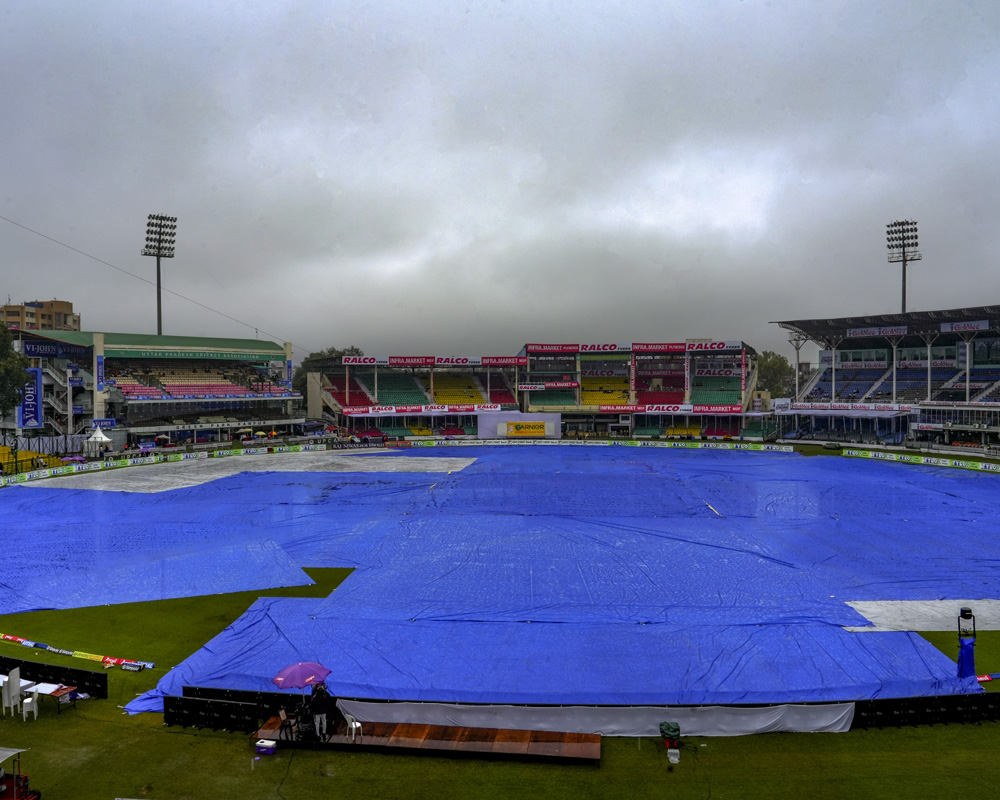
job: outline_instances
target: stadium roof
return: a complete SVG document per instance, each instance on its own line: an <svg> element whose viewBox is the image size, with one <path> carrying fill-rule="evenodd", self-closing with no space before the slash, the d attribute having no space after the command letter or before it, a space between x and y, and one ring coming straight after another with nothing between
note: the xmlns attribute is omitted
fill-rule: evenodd
<svg viewBox="0 0 1000 800"><path fill-rule="evenodd" d="M889 336L900 336L904 342L908 337L924 345L927 336L935 336L934 345L947 345L972 335L988 333L995 335L1000 331L1000 305L954 309L836 318L824 318L788 321L771 321L779 326L828 348L848 338L852 344L860 348L875 346L884 347ZM962 330L962 323L986 322L987 326L976 331L967 327ZM873 331L869 336L862 331Z"/></svg>
<svg viewBox="0 0 1000 800"><path fill-rule="evenodd" d="M284 347L274 342L263 340L176 336L166 336L107 332L103 334L105 348L192 350L218 350L249 351L261 353L273 353L277 356L284 357ZM95 332L40 330L25 330L21 332L53 341L85 347L93 347Z"/></svg>

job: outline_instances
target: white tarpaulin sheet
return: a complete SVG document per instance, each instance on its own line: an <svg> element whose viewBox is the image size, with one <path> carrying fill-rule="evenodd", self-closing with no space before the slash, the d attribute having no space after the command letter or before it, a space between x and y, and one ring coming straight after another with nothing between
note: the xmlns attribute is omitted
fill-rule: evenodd
<svg viewBox="0 0 1000 800"><path fill-rule="evenodd" d="M848 732L854 717L854 703L783 705L759 707L694 706L632 707L472 705L460 705L433 703L378 703L339 699L338 708L364 722L389 722L464 727L571 732L634 737L659 736L660 723L665 721L678 722L682 736L732 736L778 732Z"/></svg>

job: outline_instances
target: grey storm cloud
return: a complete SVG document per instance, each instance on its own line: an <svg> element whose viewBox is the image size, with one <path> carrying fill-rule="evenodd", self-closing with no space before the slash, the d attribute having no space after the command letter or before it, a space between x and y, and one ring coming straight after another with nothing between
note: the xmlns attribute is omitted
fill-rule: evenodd
<svg viewBox="0 0 1000 800"><path fill-rule="evenodd" d="M911 310L992 303L997 242L1000 6L989 2L447 2L136 3L46 2L10 5L0 14L4 172L0 200L4 287L15 302L56 297L73 301L87 329L153 333L156 320L153 259L139 257L148 212L178 216L177 257L163 265L165 333L291 340L298 358L315 349L356 343L370 354L511 354L527 341L660 341L712 335L790 354L782 332L768 320L892 312L900 307L898 267L885 263L884 224L900 217L919 220L924 258L907 275Z"/></svg>

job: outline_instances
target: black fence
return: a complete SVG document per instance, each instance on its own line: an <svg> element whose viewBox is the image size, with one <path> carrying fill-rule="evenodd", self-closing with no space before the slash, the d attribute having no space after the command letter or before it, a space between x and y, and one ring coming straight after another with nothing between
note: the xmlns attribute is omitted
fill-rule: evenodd
<svg viewBox="0 0 1000 800"><path fill-rule="evenodd" d="M953 695L856 701L852 729L908 726L957 723L975 723L1000 719L1000 693L978 693Z"/></svg>
<svg viewBox="0 0 1000 800"><path fill-rule="evenodd" d="M79 692L85 693L94 698L104 699L108 698L108 677L106 673L20 659L7 656L0 656L0 671L7 675L13 668L20 668L20 678L31 681L61 684L65 686L75 686Z"/></svg>
<svg viewBox="0 0 1000 800"><path fill-rule="evenodd" d="M255 704L221 700L211 700L202 698L170 696L164 696L164 724L169 725L179 725L183 727L209 728L231 732L252 733L259 728L259 716Z"/></svg>
<svg viewBox="0 0 1000 800"><path fill-rule="evenodd" d="M182 693L185 698L193 698L207 700L221 700L254 705L260 719L276 715L282 707L286 708L290 713L302 703L303 697L288 693L243 690L209 687L183 686ZM308 694L304 697L308 701Z"/></svg>

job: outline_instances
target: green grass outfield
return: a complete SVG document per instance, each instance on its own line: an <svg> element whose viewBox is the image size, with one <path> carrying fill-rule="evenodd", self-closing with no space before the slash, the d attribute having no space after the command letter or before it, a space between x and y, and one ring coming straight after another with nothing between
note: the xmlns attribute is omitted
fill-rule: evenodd
<svg viewBox="0 0 1000 800"><path fill-rule="evenodd" d="M250 739L244 735L164 726L160 714L126 715L120 708L233 621L259 596L326 596L351 572L345 569L308 569L316 586L57 611L44 611L0 616L0 631L69 649L156 662L156 669L139 673L110 670L108 700L87 700L57 716L52 702L43 702L37 721L8 716L0 718L0 746L27 748L22 766L44 798L71 798L75 800L217 798L305 800L343 796L399 799L494 798L788 798L995 798L1000 795L1000 724L929 726L832 734L777 734L724 738L685 738L680 764L670 770L660 738L604 738L601 766L570 765L411 755L287 750L255 759ZM1000 633L981 633L976 652L980 673L1000 669ZM88 663L0 641L0 654L84 667ZM957 635L949 632L924 635L954 659L957 654Z"/></svg>

